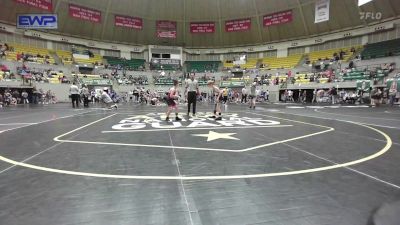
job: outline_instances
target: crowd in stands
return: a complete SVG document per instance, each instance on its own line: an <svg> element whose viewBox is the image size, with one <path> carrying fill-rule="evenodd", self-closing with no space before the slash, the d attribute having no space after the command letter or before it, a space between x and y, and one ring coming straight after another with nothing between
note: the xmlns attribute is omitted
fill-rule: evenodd
<svg viewBox="0 0 400 225"><path fill-rule="evenodd" d="M0 92L0 108L8 106L14 106L20 104L53 104L57 103L57 99L54 93L49 90L47 91L40 89L33 88L32 90L9 89L5 89L4 92Z"/></svg>
<svg viewBox="0 0 400 225"><path fill-rule="evenodd" d="M103 58L107 59L108 64L104 65L106 69L128 71L145 71L145 64L144 66L145 60L141 59L131 59L129 60L123 57L110 57L108 56Z"/></svg>
<svg viewBox="0 0 400 225"><path fill-rule="evenodd" d="M7 53L7 51L8 51L12 50L7 43L3 43L2 45L0 42L0 59L2 59L6 57Z"/></svg>
<svg viewBox="0 0 400 225"><path fill-rule="evenodd" d="M119 85L147 85L149 84L148 79L148 77L143 75L135 76L131 75L127 76L125 75L121 77L123 78L118 77L116 79Z"/></svg>
<svg viewBox="0 0 400 225"><path fill-rule="evenodd" d="M70 83L70 81L63 73L63 71L55 71L51 69L45 69L33 68L35 67L28 68L24 63L22 67L17 67L17 73L22 76L25 80L29 81L30 80L34 82L49 83Z"/></svg>

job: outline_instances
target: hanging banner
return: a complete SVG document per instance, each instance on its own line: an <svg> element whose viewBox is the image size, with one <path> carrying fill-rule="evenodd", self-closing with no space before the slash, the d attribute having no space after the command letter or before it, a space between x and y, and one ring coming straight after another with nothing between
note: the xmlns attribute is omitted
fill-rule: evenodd
<svg viewBox="0 0 400 225"><path fill-rule="evenodd" d="M53 10L52 0L14 0L15 2L23 4L29 6L37 8L44 10L51 11Z"/></svg>
<svg viewBox="0 0 400 225"><path fill-rule="evenodd" d="M389 79L385 82L387 82L387 87L389 90L389 94L391 91L396 92L400 92L400 78L391 78L393 79Z"/></svg>
<svg viewBox="0 0 400 225"><path fill-rule="evenodd" d="M191 22L190 25L190 32L194 34L205 33L214 33L215 31L215 23L213 22Z"/></svg>
<svg viewBox="0 0 400 225"><path fill-rule="evenodd" d="M369 92L370 90L371 85L371 81L369 80L357 80L356 83L357 90L359 90L365 92Z"/></svg>
<svg viewBox="0 0 400 225"><path fill-rule="evenodd" d="M275 25L283 24L287 23L292 22L293 18L292 10L286 10L288 11L284 11L267 15L266 14L263 18L263 23L264 27L267 27Z"/></svg>
<svg viewBox="0 0 400 225"><path fill-rule="evenodd" d="M251 26L251 19L249 18L245 18L247 19L243 19L235 20L225 21L225 30L226 32L230 32L245 31L250 30Z"/></svg>
<svg viewBox="0 0 400 225"><path fill-rule="evenodd" d="M315 23L319 23L321 22L328 21L329 20L329 16L330 0L317 0L315 4Z"/></svg>
<svg viewBox="0 0 400 225"><path fill-rule="evenodd" d="M115 15L115 26L128 28L137 29L141 30L143 27L143 21L142 19L137 17L123 16L119 15Z"/></svg>
<svg viewBox="0 0 400 225"><path fill-rule="evenodd" d="M177 30L177 25L175 21L156 21L157 37L162 38L170 38L174 39L177 37L177 33L176 28Z"/></svg>
<svg viewBox="0 0 400 225"><path fill-rule="evenodd" d="M101 13L100 11L84 7L73 4L69 4L69 14L71 17L89 21L99 23L101 22Z"/></svg>

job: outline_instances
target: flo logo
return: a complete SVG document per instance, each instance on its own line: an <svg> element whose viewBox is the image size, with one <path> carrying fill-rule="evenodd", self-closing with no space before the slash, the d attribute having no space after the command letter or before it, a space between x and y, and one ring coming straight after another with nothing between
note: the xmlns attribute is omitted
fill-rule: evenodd
<svg viewBox="0 0 400 225"><path fill-rule="evenodd" d="M382 13L380 12L360 12L360 20L366 20L370 19L373 20L378 20L382 19Z"/></svg>

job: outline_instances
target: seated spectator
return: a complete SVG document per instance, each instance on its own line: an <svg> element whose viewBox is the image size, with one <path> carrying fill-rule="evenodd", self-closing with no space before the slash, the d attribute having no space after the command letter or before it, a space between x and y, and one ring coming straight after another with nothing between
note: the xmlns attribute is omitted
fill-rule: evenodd
<svg viewBox="0 0 400 225"><path fill-rule="evenodd" d="M4 103L3 97L1 93L0 95L0 108L2 108Z"/></svg>

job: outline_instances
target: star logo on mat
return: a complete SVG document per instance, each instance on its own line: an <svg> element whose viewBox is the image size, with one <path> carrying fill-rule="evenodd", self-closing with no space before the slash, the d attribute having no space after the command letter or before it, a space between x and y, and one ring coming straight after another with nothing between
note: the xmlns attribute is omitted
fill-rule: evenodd
<svg viewBox="0 0 400 225"><path fill-rule="evenodd" d="M235 137L231 137L237 133L220 133L212 131L208 131L210 132L207 134L194 134L191 136L206 137L207 137L207 142L214 141L212 140L224 139L237 140L241 140Z"/></svg>

